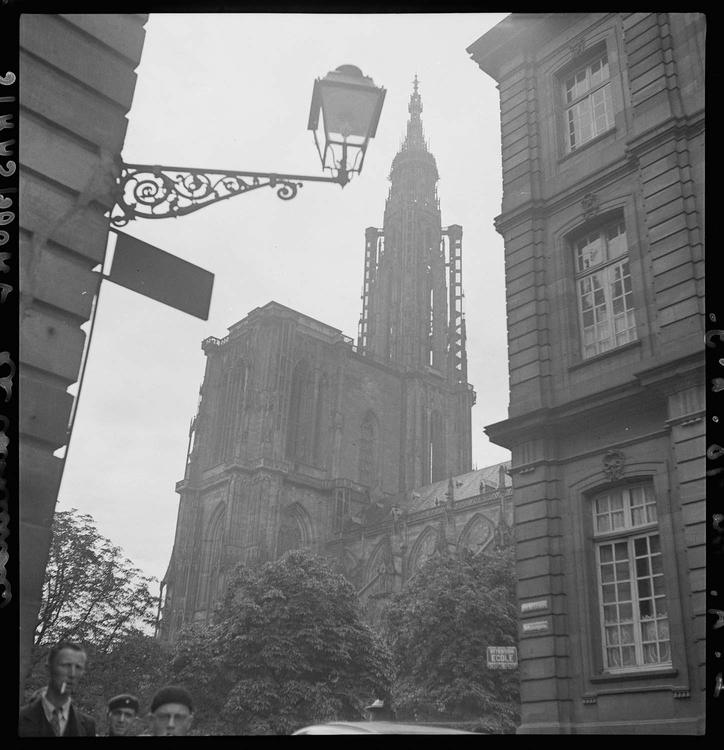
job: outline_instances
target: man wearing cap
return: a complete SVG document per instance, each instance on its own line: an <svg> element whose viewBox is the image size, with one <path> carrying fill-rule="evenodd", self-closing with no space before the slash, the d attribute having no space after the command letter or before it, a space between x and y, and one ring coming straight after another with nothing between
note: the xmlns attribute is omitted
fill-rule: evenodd
<svg viewBox="0 0 724 750"><path fill-rule="evenodd" d="M108 736L129 736L132 725L137 716L139 708L139 704L138 700L135 696L128 694L121 694L114 697L109 701L107 714L108 722Z"/></svg>
<svg viewBox="0 0 724 750"><path fill-rule="evenodd" d="M166 686L158 691L153 697L151 705L151 728L153 736L186 736L191 726L193 718L193 707L190 694L183 688L179 686Z"/></svg>
<svg viewBox="0 0 724 750"><path fill-rule="evenodd" d="M47 665L49 679L47 685L36 693L30 703L20 709L18 731L19 737L66 736L96 736L96 729L94 719L72 705L72 695L76 692L85 671L87 657L84 648L79 644L63 640L50 649Z"/></svg>

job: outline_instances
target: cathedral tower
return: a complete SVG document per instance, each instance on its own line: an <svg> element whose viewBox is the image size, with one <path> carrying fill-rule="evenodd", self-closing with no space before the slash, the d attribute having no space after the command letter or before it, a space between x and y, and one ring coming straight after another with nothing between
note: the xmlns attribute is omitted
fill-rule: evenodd
<svg viewBox="0 0 724 750"><path fill-rule="evenodd" d="M185 622L207 620L236 562L254 563L280 557L286 550L305 547L327 555L352 528L354 535L420 495L412 491L471 471L471 386L467 383L461 277L461 226L442 227L436 189L439 172L424 139L421 119L422 103L415 79L406 137L393 161L382 229L369 228L366 235L364 303L358 347L338 329L272 301L250 312L220 339L209 337L201 344L207 359L198 412L191 424L186 471L176 490L181 495L174 548L164 581L165 591L160 633L172 640ZM358 550L352 568L362 574L374 549Z"/></svg>
<svg viewBox="0 0 724 750"><path fill-rule="evenodd" d="M380 359L389 360L409 370L423 371L431 367L453 382L464 383L466 379L465 333L461 304L461 226L442 227L437 189L438 173L436 163L425 142L421 120L422 102L416 77L408 109L410 113L405 140L393 161L390 177L391 185L386 205L383 229L367 228L362 317L360 321L359 346L362 351Z"/></svg>
<svg viewBox="0 0 724 750"><path fill-rule="evenodd" d="M421 119L422 105L418 80L415 76L405 139L393 161L390 176L391 185L385 208L383 229L371 227L366 230L366 239L362 313L359 326L358 349L363 354L395 365L405 372L408 396L405 475L401 477L401 486L418 486L440 479L447 475L469 470L471 461L470 410L474 402L474 394L467 381L461 262L462 226L442 227L437 187L438 172L435 160L426 143ZM446 443L450 438L455 442L454 456Z"/></svg>

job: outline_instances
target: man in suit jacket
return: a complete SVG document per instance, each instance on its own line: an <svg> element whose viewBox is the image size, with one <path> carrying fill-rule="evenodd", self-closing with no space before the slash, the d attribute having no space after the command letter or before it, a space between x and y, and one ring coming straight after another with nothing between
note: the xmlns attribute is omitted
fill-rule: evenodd
<svg viewBox="0 0 724 750"><path fill-rule="evenodd" d="M76 690L85 671L87 654L79 644L64 640L53 647L49 653L47 666L49 674L48 685L41 689L31 702L20 709L18 736L96 736L95 721L89 716L72 706L72 692Z"/></svg>

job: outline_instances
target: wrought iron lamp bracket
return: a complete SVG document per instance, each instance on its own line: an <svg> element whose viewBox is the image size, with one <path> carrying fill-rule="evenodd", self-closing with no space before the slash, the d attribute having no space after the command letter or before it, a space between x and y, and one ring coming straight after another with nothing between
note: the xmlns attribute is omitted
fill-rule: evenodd
<svg viewBox="0 0 724 750"><path fill-rule="evenodd" d="M123 227L136 218L157 219L182 216L223 200L265 187L276 189L277 195L282 200L292 200L305 182L325 182L338 184L343 187L350 180L347 171L340 171L337 176L313 176L144 165L134 164L123 164L117 182L116 202L111 212L111 224L116 227Z"/></svg>

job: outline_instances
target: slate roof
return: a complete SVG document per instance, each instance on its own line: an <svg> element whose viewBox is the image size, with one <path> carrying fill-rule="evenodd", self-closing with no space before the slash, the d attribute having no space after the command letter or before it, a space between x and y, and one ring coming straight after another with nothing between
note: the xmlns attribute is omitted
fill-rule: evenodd
<svg viewBox="0 0 724 750"><path fill-rule="evenodd" d="M500 467L510 470L510 461L506 461L453 477L454 493L455 502L461 500L481 494L480 485L483 484L483 491L489 491L499 489L500 475ZM405 507L410 513L430 508L436 507L436 499L440 502L447 501L446 494L449 484L448 478L414 490L410 498L406 498ZM503 474L505 487L512 487L511 477L506 473Z"/></svg>

